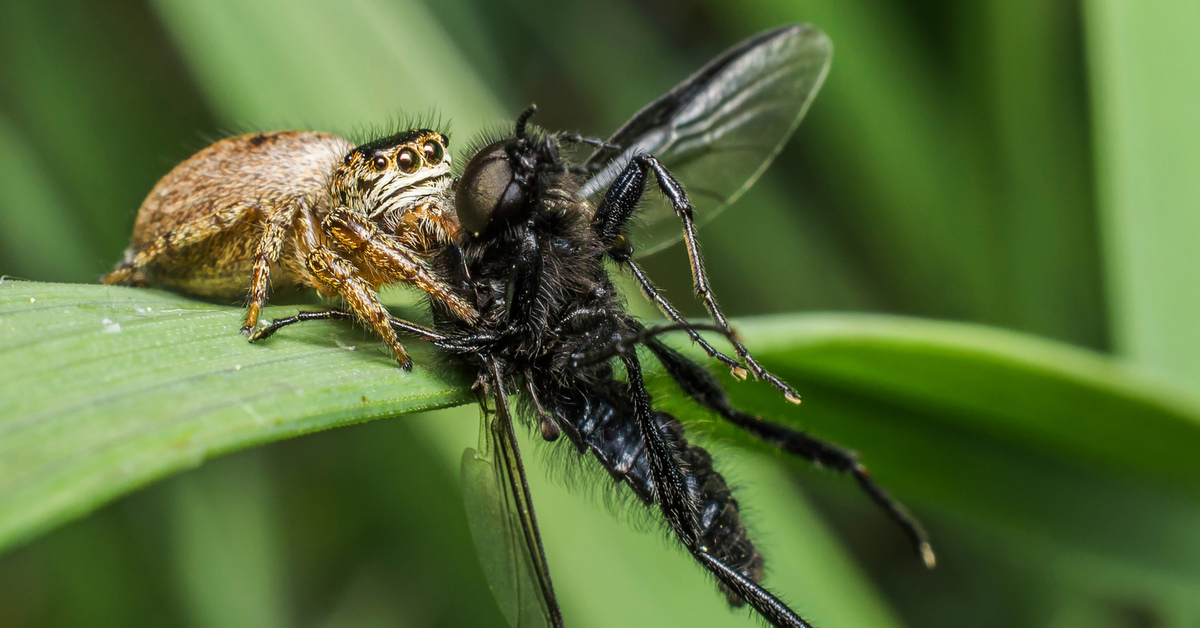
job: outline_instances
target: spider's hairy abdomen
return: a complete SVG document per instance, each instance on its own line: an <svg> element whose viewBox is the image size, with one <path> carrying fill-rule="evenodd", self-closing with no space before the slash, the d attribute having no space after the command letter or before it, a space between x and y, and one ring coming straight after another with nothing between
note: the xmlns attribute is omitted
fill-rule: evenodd
<svg viewBox="0 0 1200 628"><path fill-rule="evenodd" d="M197 240L193 245L168 250L145 268L138 283L153 283L191 294L212 298L238 299L244 296L249 286L254 252L263 231L263 224L274 208L303 199L318 213L328 212L327 180L332 170L351 147L349 142L332 134L304 131L286 131L242 135L218 141L179 164L156 184L138 212L127 258L131 258L165 236ZM298 286L299 278L285 266L274 278L277 287ZM179 231L181 226L205 231L197 237Z"/></svg>

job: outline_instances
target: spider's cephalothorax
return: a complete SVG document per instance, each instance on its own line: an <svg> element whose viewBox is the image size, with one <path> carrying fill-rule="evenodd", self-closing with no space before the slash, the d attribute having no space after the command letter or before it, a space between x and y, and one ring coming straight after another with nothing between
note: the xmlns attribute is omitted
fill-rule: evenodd
<svg viewBox="0 0 1200 628"><path fill-rule="evenodd" d="M456 237L458 227L452 211L441 201L452 180L451 156L447 150L449 141L447 135L427 130L411 130L358 146L348 153L329 179L329 191L334 203L370 220L414 250L428 251Z"/></svg>
<svg viewBox="0 0 1200 628"><path fill-rule="evenodd" d="M218 141L177 166L156 185L139 210L131 243L121 264L103 280L108 284L157 285L213 299L247 298L247 311L242 332L256 340L255 327L270 288L310 287L327 296L341 296L355 315L379 333L405 368L412 364L388 322L390 316L375 294L380 285L406 282L430 294L468 321L475 313L428 268L426 258L458 236L457 222L442 200L452 181L446 135L423 129L402 132L354 147L343 138L319 132L291 131L249 134Z"/></svg>

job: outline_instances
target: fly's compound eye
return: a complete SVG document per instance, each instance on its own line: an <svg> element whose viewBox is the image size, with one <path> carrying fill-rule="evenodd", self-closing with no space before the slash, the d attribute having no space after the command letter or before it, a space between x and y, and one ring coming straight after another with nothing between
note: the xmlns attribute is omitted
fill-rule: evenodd
<svg viewBox="0 0 1200 628"><path fill-rule="evenodd" d="M456 210L461 226L471 233L477 235L496 219L507 220L526 202L526 191L516 178L508 155L503 142L497 142L484 148L474 155L466 165L456 191Z"/></svg>
<svg viewBox="0 0 1200 628"><path fill-rule="evenodd" d="M431 165L436 165L442 162L444 155L444 150L441 144L433 140L428 140L422 144L422 149L426 162Z"/></svg>
<svg viewBox="0 0 1200 628"><path fill-rule="evenodd" d="M396 162L400 170L406 174L411 174L417 171L421 164L420 159L416 152L413 149L405 147L399 151L396 158Z"/></svg>
<svg viewBox="0 0 1200 628"><path fill-rule="evenodd" d="M384 170L387 166L388 162L386 157L381 156L377 156L372 161L373 165L376 170L380 171Z"/></svg>

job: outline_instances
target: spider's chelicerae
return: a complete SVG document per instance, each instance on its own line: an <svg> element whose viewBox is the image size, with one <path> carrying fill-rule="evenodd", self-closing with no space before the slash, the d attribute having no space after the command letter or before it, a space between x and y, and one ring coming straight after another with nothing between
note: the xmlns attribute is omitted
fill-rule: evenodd
<svg viewBox="0 0 1200 628"><path fill-rule="evenodd" d="M247 309L242 332L255 341L255 329L270 288L312 287L325 296L341 296L354 314L380 335L405 369L412 363L388 321L390 316L375 292L382 284L403 283L414 285L468 321L475 319L475 311L429 270L425 259L458 236L457 218L439 202L453 181L447 135L417 128L355 146L343 138L321 132L293 131L247 134L218 141L178 165L158 182L139 210L131 243L122 262L102 280L107 284L153 285L211 299L246 299Z"/></svg>

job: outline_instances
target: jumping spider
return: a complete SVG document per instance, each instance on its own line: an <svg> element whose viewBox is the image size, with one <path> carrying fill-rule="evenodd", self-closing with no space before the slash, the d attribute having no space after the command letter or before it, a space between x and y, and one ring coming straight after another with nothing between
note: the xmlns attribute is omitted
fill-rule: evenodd
<svg viewBox="0 0 1200 628"><path fill-rule="evenodd" d="M242 331L252 342L260 338L255 329L270 287L313 287L326 297L342 296L352 312L382 337L404 369L411 369L411 361L389 322L391 317L375 293L382 284L410 283L447 306L466 322L476 320L476 311L426 267L425 259L458 236L458 219L439 202L453 182L447 135L417 128L359 145L326 133L298 131L247 134L218 141L175 167L157 183L139 210L131 242L123 262L103 279L103 284L153 285L212 299L246 298L247 310Z"/></svg>

